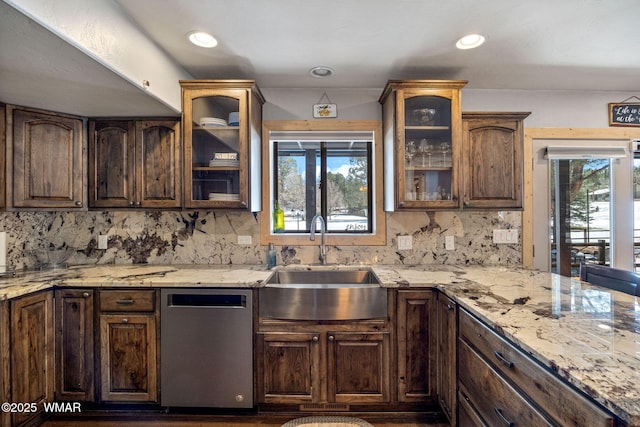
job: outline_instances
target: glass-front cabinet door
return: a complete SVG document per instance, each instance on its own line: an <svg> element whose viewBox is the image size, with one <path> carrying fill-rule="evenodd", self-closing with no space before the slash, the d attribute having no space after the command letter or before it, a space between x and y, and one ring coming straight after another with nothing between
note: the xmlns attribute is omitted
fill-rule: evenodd
<svg viewBox="0 0 640 427"><path fill-rule="evenodd" d="M252 197L251 191L259 191L260 187L252 184L251 180L259 177L261 171L251 167L253 159L260 159L261 106L264 101L253 81L181 81L183 96L183 129L185 137L185 206L192 208L233 208L259 210L251 201Z"/></svg>
<svg viewBox="0 0 640 427"><path fill-rule="evenodd" d="M394 169L393 174L386 173L387 178L395 178L394 195L394 209L431 209L459 207L459 187L458 183L461 131L460 88L467 82L455 81L398 81L389 83L382 97L385 132L385 145L392 144L393 148L385 149L385 154L393 155L395 161L384 165Z"/></svg>

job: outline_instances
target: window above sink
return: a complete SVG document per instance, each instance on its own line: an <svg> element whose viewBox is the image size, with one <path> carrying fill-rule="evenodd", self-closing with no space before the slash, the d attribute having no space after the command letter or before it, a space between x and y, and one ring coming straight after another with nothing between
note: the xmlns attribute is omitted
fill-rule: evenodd
<svg viewBox="0 0 640 427"><path fill-rule="evenodd" d="M386 220L382 204L382 130L380 121L333 121L313 120L308 121L264 121L263 126L263 139L268 141L268 149L263 150L262 210L260 219L261 233L261 244L273 243L277 245L318 245L309 239L310 222L313 215L322 215L327 225L327 245L386 245ZM283 211L284 227L274 231L275 226L274 211L279 208Z"/></svg>

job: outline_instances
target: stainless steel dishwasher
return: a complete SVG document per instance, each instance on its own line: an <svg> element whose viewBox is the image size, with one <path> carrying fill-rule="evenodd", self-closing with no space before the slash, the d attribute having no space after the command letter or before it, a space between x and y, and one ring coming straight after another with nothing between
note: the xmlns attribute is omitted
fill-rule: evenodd
<svg viewBox="0 0 640 427"><path fill-rule="evenodd" d="M252 293L250 289L204 289L166 288L161 290L161 405L171 407L253 408L253 334Z"/></svg>

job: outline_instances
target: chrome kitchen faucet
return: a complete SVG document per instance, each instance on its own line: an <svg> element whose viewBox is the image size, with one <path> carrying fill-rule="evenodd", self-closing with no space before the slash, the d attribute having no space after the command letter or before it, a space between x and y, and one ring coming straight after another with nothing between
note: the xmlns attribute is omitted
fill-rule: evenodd
<svg viewBox="0 0 640 427"><path fill-rule="evenodd" d="M315 241L316 222L319 218L320 222L320 227L321 239L320 248L319 259L322 265L326 265L327 261L326 260L326 256L325 235L326 229L324 220L321 215L316 215L311 219L310 230L310 237L309 237L311 241Z"/></svg>

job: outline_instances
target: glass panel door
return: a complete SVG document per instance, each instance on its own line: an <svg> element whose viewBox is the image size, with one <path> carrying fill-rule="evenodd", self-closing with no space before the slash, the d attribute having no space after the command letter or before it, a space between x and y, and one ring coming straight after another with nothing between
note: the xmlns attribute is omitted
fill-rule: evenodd
<svg viewBox="0 0 640 427"><path fill-rule="evenodd" d="M403 162L404 170L404 187L399 189L399 198L407 203L407 207L416 204L411 202L431 202L452 200L453 194L453 154L451 120L451 99L437 96L413 96L405 98L404 105L404 145L402 149L404 156Z"/></svg>
<svg viewBox="0 0 640 427"><path fill-rule="evenodd" d="M634 244L634 271L640 271L640 151L634 151L633 172L633 195L634 217L634 228L633 232Z"/></svg>
<svg viewBox="0 0 640 427"><path fill-rule="evenodd" d="M210 96L205 97L194 98L192 102L192 111L193 123L191 159L192 169L192 200L200 201L225 202L240 202L241 179L240 112L240 99L224 96Z"/></svg>
<svg viewBox="0 0 640 427"><path fill-rule="evenodd" d="M550 160L550 223L552 231L550 237L551 271L567 276L578 276L580 262L608 265L610 261L611 227L611 199L610 195L611 181L610 159L595 159L579 160Z"/></svg>

